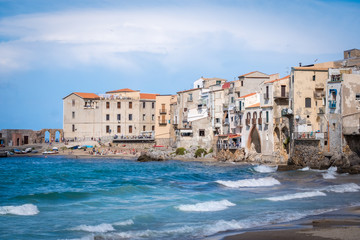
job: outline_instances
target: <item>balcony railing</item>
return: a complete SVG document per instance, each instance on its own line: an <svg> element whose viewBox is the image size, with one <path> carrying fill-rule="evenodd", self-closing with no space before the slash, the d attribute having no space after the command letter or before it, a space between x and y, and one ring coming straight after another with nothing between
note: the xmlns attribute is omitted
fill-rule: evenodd
<svg viewBox="0 0 360 240"><path fill-rule="evenodd" d="M167 110L165 109L160 109L159 112L159 114L166 114L167 112Z"/></svg>
<svg viewBox="0 0 360 240"><path fill-rule="evenodd" d="M282 93L278 92L275 92L274 94L274 98L277 99L281 98L284 99L289 98L289 92Z"/></svg>
<svg viewBox="0 0 360 240"><path fill-rule="evenodd" d="M188 97L187 100L189 102L193 102L193 98Z"/></svg>
<svg viewBox="0 0 360 240"><path fill-rule="evenodd" d="M160 120L159 125L164 126L168 125L167 124L167 122L165 121L161 121Z"/></svg>
<svg viewBox="0 0 360 240"><path fill-rule="evenodd" d="M317 99L322 99L320 98L325 97L325 92L323 91L318 92L320 91L314 91L314 98Z"/></svg>
<svg viewBox="0 0 360 240"><path fill-rule="evenodd" d="M331 109L335 109L336 107L336 100L329 100L329 108Z"/></svg>
<svg viewBox="0 0 360 240"><path fill-rule="evenodd" d="M324 89L324 84L323 83L319 83L315 85L315 89Z"/></svg>

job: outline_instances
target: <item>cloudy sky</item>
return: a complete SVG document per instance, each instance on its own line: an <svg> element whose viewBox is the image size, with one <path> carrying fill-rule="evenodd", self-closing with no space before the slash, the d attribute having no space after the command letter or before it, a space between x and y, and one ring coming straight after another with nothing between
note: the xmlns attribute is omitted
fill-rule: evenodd
<svg viewBox="0 0 360 240"><path fill-rule="evenodd" d="M237 76L256 70L269 74L278 73L282 76L288 74L291 68L299 63L308 64L342 59L344 50L360 47L360 3L356 1L310 0L202 0L176 0L142 0L0 0L0 129L13 128L29 129L62 128L62 98L74 91L99 93L122 88L129 88L148 93L173 94L179 91L191 88L192 82L201 77L221 77L231 81Z"/></svg>

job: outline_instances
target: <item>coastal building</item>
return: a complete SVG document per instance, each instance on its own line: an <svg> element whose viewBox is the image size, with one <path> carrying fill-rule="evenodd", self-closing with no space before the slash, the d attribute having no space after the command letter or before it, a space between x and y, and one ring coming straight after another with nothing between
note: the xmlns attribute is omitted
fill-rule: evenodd
<svg viewBox="0 0 360 240"><path fill-rule="evenodd" d="M83 140L99 139L108 140L115 137L122 138L136 138L145 136L152 137L155 130L155 112L156 94L143 93L126 88L107 92L103 94L86 93L74 92L63 98L64 119L63 121L64 137L68 140L82 139Z"/></svg>
<svg viewBox="0 0 360 240"><path fill-rule="evenodd" d="M63 129L43 129L38 131L34 130L26 129L2 129L0 132L0 144L3 146L21 146L25 145L42 143L49 142L63 142Z"/></svg>
<svg viewBox="0 0 360 240"><path fill-rule="evenodd" d="M157 145L173 146L175 141L175 135L171 117L172 116L171 105L177 102L177 95L156 95L155 114L155 140Z"/></svg>

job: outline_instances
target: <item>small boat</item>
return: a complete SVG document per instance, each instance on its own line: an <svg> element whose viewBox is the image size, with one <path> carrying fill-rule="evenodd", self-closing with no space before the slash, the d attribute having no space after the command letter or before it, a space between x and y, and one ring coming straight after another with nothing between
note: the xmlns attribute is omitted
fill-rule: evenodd
<svg viewBox="0 0 360 240"><path fill-rule="evenodd" d="M44 155L48 155L57 154L60 152L56 151L46 151L41 153Z"/></svg>
<svg viewBox="0 0 360 240"><path fill-rule="evenodd" d="M13 150L15 154L23 154L23 151L22 151L18 149L15 149Z"/></svg>

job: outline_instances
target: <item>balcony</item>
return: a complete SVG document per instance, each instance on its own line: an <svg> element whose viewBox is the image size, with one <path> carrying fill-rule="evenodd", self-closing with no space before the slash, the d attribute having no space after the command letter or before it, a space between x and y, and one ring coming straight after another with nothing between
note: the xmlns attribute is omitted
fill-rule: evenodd
<svg viewBox="0 0 360 240"><path fill-rule="evenodd" d="M167 125L167 121L160 121L159 124L161 126L166 126Z"/></svg>
<svg viewBox="0 0 360 240"><path fill-rule="evenodd" d="M315 85L315 89L324 89L324 83L318 83Z"/></svg>
<svg viewBox="0 0 360 240"><path fill-rule="evenodd" d="M336 100L329 100L329 108L331 109L335 109L336 107Z"/></svg>
<svg viewBox="0 0 360 240"><path fill-rule="evenodd" d="M327 132L294 132L294 138L297 140L314 140L327 139Z"/></svg>
<svg viewBox="0 0 360 240"><path fill-rule="evenodd" d="M331 82L341 82L342 81L341 76L342 75L331 75L330 83Z"/></svg>
<svg viewBox="0 0 360 240"><path fill-rule="evenodd" d="M324 107L320 107L318 110L318 114L325 114L325 108Z"/></svg>
<svg viewBox="0 0 360 240"><path fill-rule="evenodd" d="M167 110L165 109L160 109L159 112L159 114L166 114L167 112Z"/></svg>
<svg viewBox="0 0 360 240"><path fill-rule="evenodd" d="M275 92L274 95L274 99L288 99L289 97L289 92L282 93L278 92Z"/></svg>
<svg viewBox="0 0 360 240"><path fill-rule="evenodd" d="M246 119L245 122L246 120L246 125L249 126L250 126L250 120L252 119Z"/></svg>
<svg viewBox="0 0 360 240"><path fill-rule="evenodd" d="M193 98L192 97L188 97L187 100L187 102L193 102Z"/></svg>

